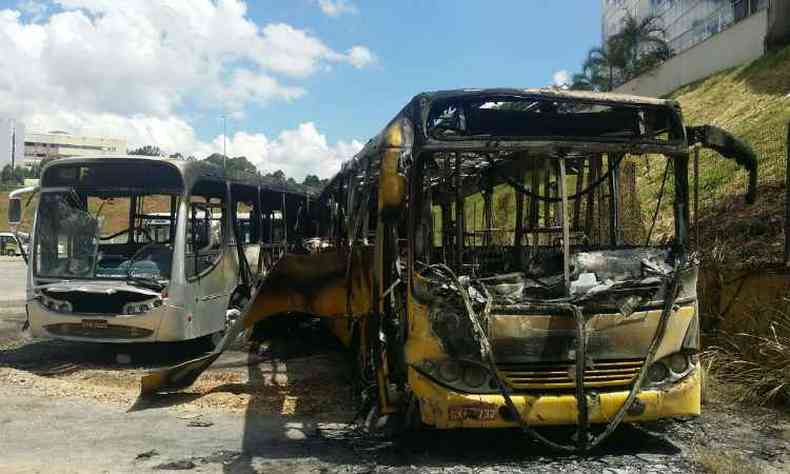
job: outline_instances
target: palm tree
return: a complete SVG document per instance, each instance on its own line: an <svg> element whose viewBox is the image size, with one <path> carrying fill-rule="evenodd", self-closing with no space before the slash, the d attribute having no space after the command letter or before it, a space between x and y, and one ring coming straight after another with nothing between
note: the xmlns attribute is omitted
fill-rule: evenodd
<svg viewBox="0 0 790 474"><path fill-rule="evenodd" d="M603 46L590 49L582 67L582 72L574 75L571 89L586 90L611 91L617 86L654 67L672 56L672 51L665 39L665 31L661 24L661 17L650 14L640 19L628 13L623 19L621 29L606 40Z"/></svg>
<svg viewBox="0 0 790 474"><path fill-rule="evenodd" d="M667 59L671 56L672 52L665 39L666 31L662 25L662 19L659 15L650 14L638 19L629 13L622 19L622 28L613 36L608 41L614 41L618 44L618 48L623 57L623 80L627 81L637 76L646 70Z"/></svg>
<svg viewBox="0 0 790 474"><path fill-rule="evenodd" d="M582 66L583 74L591 78L595 78L599 85L604 85L603 90L610 91L615 87L615 82L617 75L621 73L626 68L627 64L625 52L620 42L617 38L613 37L608 39L603 47L595 47L589 50L587 57Z"/></svg>
<svg viewBox="0 0 790 474"><path fill-rule="evenodd" d="M585 63L581 73L577 73L572 76L570 88L574 90L603 91L607 89L608 85L608 81L599 68Z"/></svg>

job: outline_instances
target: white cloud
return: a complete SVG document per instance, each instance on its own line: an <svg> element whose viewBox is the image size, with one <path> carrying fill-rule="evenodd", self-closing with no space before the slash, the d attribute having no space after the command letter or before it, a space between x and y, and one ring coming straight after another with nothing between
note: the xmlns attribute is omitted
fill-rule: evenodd
<svg viewBox="0 0 790 474"><path fill-rule="evenodd" d="M357 7L349 1L345 0L318 0L319 6L323 13L331 17L337 17L345 13L354 14L358 13Z"/></svg>
<svg viewBox="0 0 790 474"><path fill-rule="evenodd" d="M571 80L570 73L566 70L556 71L553 75L553 84L557 87L561 87L570 85Z"/></svg>
<svg viewBox="0 0 790 474"><path fill-rule="evenodd" d="M363 144L355 139L349 142L341 141L329 145L325 135L321 134L313 122L301 123L296 129L282 131L275 139L268 138L265 134L257 133L238 132L228 137L227 150L229 156L244 156L266 173L281 169L287 176L291 176L300 182L308 172L323 178L329 178L340 169L340 164L362 149ZM223 149L222 135L215 137L211 144L200 144L197 152L200 157Z"/></svg>
<svg viewBox="0 0 790 474"><path fill-rule="evenodd" d="M357 140L341 141L331 144L312 122L304 122L296 128L283 131L273 139L264 134L240 131L228 136L226 146L228 156L244 156L266 173L281 169L288 176L301 181L306 174L315 174L323 178L330 177L339 170L340 164L362 149L363 144ZM190 124L177 117L164 118L141 115L126 117L115 114L94 114L61 112L56 115L46 114L34 114L29 117L27 125L39 130L67 130L73 133L94 136L119 136L118 132L122 131L130 149L149 144L157 145L167 154L179 152L186 156L205 157L213 153L223 153L223 138L221 134L208 142L200 140Z"/></svg>
<svg viewBox="0 0 790 474"><path fill-rule="evenodd" d="M348 62L356 68L363 68L375 62L377 57L366 47L357 45L350 48L347 54Z"/></svg>
<svg viewBox="0 0 790 474"><path fill-rule="evenodd" d="M313 33L282 23L258 25L247 16L247 4L240 0L144 0L134 1L96 0L57 0L59 8L34 0L26 0L15 10L0 10L0 44L4 45L0 60L0 116L20 118L28 124L28 130L64 130L74 133L97 134L126 138L130 146L153 144L172 152L191 153L216 148L214 143L201 141L186 117L187 111L212 114L222 107L232 116L241 116L248 107L297 100L308 92L298 82L340 62L361 69L377 60L367 47L358 44L343 52L333 49ZM282 161L282 168L299 174L310 170L310 160L287 160L281 150L299 154L299 143L314 153L321 173L326 174L356 142L331 145L306 116L304 124L267 141L267 147L258 152L262 163ZM238 132L233 138L233 147L251 151L256 138L267 138L261 134ZM354 6L345 2L335 2L342 9Z"/></svg>

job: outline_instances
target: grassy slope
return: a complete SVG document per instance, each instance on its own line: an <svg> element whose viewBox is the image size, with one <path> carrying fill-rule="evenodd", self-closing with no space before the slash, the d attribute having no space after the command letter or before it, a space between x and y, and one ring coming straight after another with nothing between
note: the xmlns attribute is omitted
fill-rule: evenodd
<svg viewBox="0 0 790 474"><path fill-rule="evenodd" d="M759 155L759 185L757 203L747 207L743 198L747 176L733 164L707 154L700 155L700 213L698 246L703 256L703 267L716 273L716 267L747 266L762 268L763 263L780 261L783 252L784 226L786 143L790 118L790 46L747 65L719 73L679 89L669 96L681 102L687 124L717 124L749 142ZM765 301L765 308L757 308L737 314L727 314L720 324L721 333L711 333L705 360L709 366L710 384L720 386L724 398L753 403L790 402L790 376L786 369L790 359L790 326L785 301ZM644 176L641 182L647 194L655 192L654 180ZM703 326L710 315L703 312Z"/></svg>
<svg viewBox="0 0 790 474"><path fill-rule="evenodd" d="M722 127L749 141L761 157L760 165L761 183L773 183L784 180L784 158L782 144L787 135L787 127L790 117L790 46L777 53L768 55L753 63L719 73L681 88L669 96L681 102L687 124L714 124ZM701 187L707 191L709 199L744 189L746 175L737 172L735 164L722 165L722 161L709 159L701 164Z"/></svg>
<svg viewBox="0 0 790 474"><path fill-rule="evenodd" d="M700 205L700 249L704 252L718 247L727 249L734 259L762 262L779 258L781 250L783 215L787 128L790 121L790 46L781 51L766 56L750 64L724 71L676 90L669 97L678 100L682 106L686 123L691 125L712 124L723 127L750 143L759 156L759 195L757 205L746 206L742 197L746 189L747 174L734 163L706 150L700 153L699 195ZM638 175L638 188L642 203L654 203L660 184L664 165L653 165ZM671 229L670 212L662 213L666 218L658 223L657 228ZM665 198L664 206L668 212L671 200ZM652 205L642 206L645 213L652 211ZM690 176L693 180L691 165Z"/></svg>

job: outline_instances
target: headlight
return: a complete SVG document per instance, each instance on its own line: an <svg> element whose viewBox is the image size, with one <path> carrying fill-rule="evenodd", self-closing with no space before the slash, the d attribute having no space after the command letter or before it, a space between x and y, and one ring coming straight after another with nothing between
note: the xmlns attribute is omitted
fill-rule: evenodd
<svg viewBox="0 0 790 474"><path fill-rule="evenodd" d="M417 368L422 372L438 382L448 386L459 391L473 393L494 393L497 391L488 384L491 379L490 372L485 366L478 362L453 359L447 359L439 361L424 360Z"/></svg>
<svg viewBox="0 0 790 474"><path fill-rule="evenodd" d="M68 301L64 301L51 298L42 293L38 295L39 300L41 304L51 311L55 312L66 313L71 313L73 310L72 304Z"/></svg>
<svg viewBox="0 0 790 474"><path fill-rule="evenodd" d="M445 382L455 382L460 378L462 371L460 364L457 361L448 359L440 364L438 372L439 377Z"/></svg>
<svg viewBox="0 0 790 474"><path fill-rule="evenodd" d="M696 365L692 363L688 355L682 352L678 352L665 357L651 365L647 370L645 385L652 386L677 382L693 371Z"/></svg>
<svg viewBox="0 0 790 474"><path fill-rule="evenodd" d="M647 379L649 383L653 384L657 384L662 382L669 376L669 372L667 368L663 362L659 361L649 366L647 374Z"/></svg>
<svg viewBox="0 0 790 474"><path fill-rule="evenodd" d="M488 379L488 372L482 368L477 366L472 365L468 365L464 368L463 377L463 382L471 387L479 387L485 383Z"/></svg>
<svg viewBox="0 0 790 474"><path fill-rule="evenodd" d="M670 369L676 374L681 374L685 372L688 366L688 359L684 354L680 353L676 353L668 357L668 364Z"/></svg>

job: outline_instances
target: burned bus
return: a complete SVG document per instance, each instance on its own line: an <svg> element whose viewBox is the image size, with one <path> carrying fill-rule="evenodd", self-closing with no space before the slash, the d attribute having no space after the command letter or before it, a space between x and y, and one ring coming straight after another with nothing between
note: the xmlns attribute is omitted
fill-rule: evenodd
<svg viewBox="0 0 790 474"><path fill-rule="evenodd" d="M66 158L51 162L43 168L39 187L16 191L10 196L9 221L13 226L20 223L23 196L38 193L27 272L27 314L32 336L78 341L118 343L197 340L216 345L232 321L257 278L276 262L288 245L285 229L298 221L308 195L285 187L285 183L265 182L255 174L227 177L221 168L204 162L157 159L135 156Z"/></svg>
<svg viewBox="0 0 790 474"><path fill-rule="evenodd" d="M329 245L312 255L290 255L282 258L267 276L239 324L250 327L272 315L289 311L324 316L341 341L354 351L360 394L372 403L369 420L387 420L402 428L424 426L440 429L518 427L555 449L591 450L621 423L700 414L699 318L696 292L697 262L688 247L690 146L708 146L743 165L749 173L748 199L754 199L757 165L750 147L716 126L686 127L676 101L552 90L492 89L423 93L413 98L396 117L330 180L312 211L318 213L321 241ZM206 365L197 362L155 374L144 380L143 391L148 393L187 386ZM534 427L575 424L577 432L573 443L548 439ZM639 195L636 174L658 177L659 195Z"/></svg>

